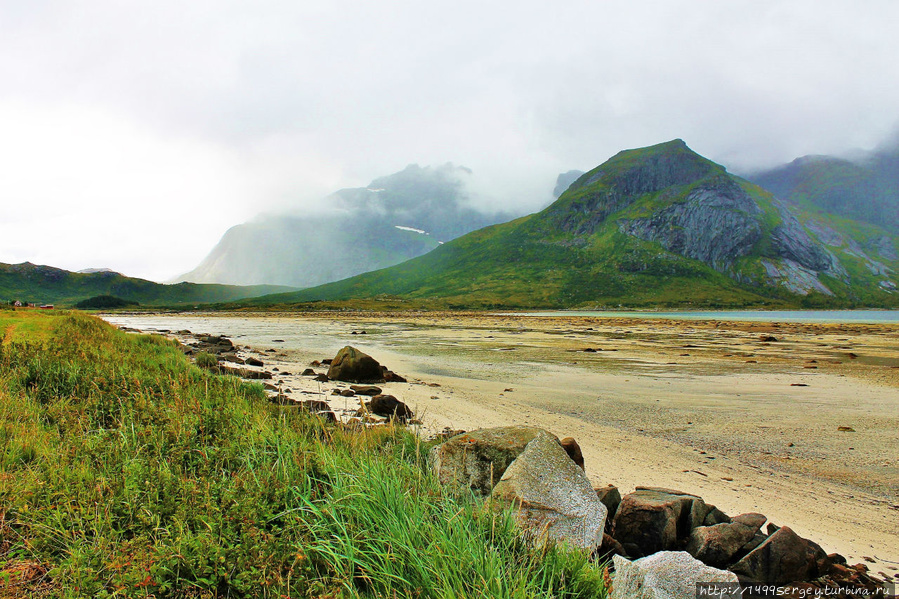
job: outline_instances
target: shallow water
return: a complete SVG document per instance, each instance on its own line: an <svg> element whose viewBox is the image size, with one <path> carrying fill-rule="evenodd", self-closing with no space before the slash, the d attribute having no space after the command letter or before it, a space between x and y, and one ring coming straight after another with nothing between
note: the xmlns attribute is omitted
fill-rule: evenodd
<svg viewBox="0 0 899 599"><path fill-rule="evenodd" d="M899 310L797 310L789 311L672 311L668 312L644 311L552 311L513 313L518 316L622 318L651 319L702 320L785 322L810 323L899 323Z"/></svg>

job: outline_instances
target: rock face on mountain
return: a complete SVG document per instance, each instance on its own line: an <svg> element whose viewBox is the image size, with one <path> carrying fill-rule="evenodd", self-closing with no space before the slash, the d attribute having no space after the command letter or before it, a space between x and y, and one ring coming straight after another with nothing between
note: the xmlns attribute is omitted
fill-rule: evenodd
<svg viewBox="0 0 899 599"><path fill-rule="evenodd" d="M469 205L466 185L470 170L447 164L439 167L409 166L401 172L374 180L368 187L343 189L325 198L317 209L301 215L263 215L250 222L231 228L197 268L178 279L187 281L244 284L273 283L301 287L313 286L393 265L431 251L442 243L479 228L510 218L508 214L480 212Z"/></svg>
<svg viewBox="0 0 899 599"><path fill-rule="evenodd" d="M531 216L471 233L403 265L296 294L295 300L358 298L386 294L417 298L442 298L448 305L529 307L676 306L818 306L899 305L897 237L873 225L860 226L821 212L809 214L693 152L680 139L655 146L624 151L579 178L549 207Z"/></svg>

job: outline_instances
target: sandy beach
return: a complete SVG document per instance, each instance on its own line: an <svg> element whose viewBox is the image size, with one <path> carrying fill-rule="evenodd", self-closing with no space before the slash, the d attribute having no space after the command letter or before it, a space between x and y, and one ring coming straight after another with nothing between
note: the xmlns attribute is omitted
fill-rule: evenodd
<svg viewBox="0 0 899 599"><path fill-rule="evenodd" d="M514 316L446 313L370 314L310 314L270 315L114 315L106 318L114 324L152 331L223 334L231 337L245 355L259 354L279 385L292 397L326 399L344 419L359 407L358 399L331 395L332 389L348 387L345 383L319 382L299 374L313 361L331 357L345 344L358 347L410 381L382 385L384 390L410 405L420 417L423 436L448 428L465 430L519 424L542 427L561 437L575 437L583 450L587 472L596 487L615 483L624 494L639 485L670 487L699 495L731 515L756 511L854 562L865 562L873 572L892 577L899 573L899 325L774 323L614 318Z"/></svg>

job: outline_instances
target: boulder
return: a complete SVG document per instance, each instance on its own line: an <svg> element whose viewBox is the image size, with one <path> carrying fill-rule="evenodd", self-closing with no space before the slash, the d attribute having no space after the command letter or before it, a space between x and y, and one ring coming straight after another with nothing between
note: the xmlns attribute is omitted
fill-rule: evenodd
<svg viewBox="0 0 899 599"><path fill-rule="evenodd" d="M722 511L713 505L708 504L709 511L703 522L703 525L710 526L717 524L731 522L731 518Z"/></svg>
<svg viewBox="0 0 899 599"><path fill-rule="evenodd" d="M383 372L380 364L372 357L351 346L346 346L339 351L335 358L331 361L327 375L330 379L358 383L369 383L384 382Z"/></svg>
<svg viewBox="0 0 899 599"><path fill-rule="evenodd" d="M708 565L717 568L723 568L730 564L734 558L748 542L753 539L758 529L738 522L722 523L710 526L703 526L695 528L691 534L686 549L689 554Z"/></svg>
<svg viewBox="0 0 899 599"><path fill-rule="evenodd" d="M524 450L507 468L491 493L491 498L513 504L516 508L516 518L520 527L528 536L538 540L547 540L566 543L573 547L591 551L601 545L607 512L606 507L598 498L583 470L575 464L561 446L556 437L541 430L526 446Z"/></svg>
<svg viewBox="0 0 899 599"><path fill-rule="evenodd" d="M630 561L618 555L612 557L615 570L611 598L616 599L694 599L697 595L696 583L738 583L737 576L730 572L710 567L684 552L663 551L634 561Z"/></svg>
<svg viewBox="0 0 899 599"><path fill-rule="evenodd" d="M313 379L314 381L321 382L327 382L330 380L328 376L328 375L321 373L322 374L317 374Z"/></svg>
<svg viewBox="0 0 899 599"><path fill-rule="evenodd" d="M602 542L600 546L595 552L595 556L601 560L607 559L613 555L627 556L626 552L621 544L616 541L611 535L604 533L602 538Z"/></svg>
<svg viewBox="0 0 899 599"><path fill-rule="evenodd" d="M380 387L369 385L351 385L349 388L357 394L362 395L373 396L378 395L382 393L382 389Z"/></svg>
<svg viewBox="0 0 899 599"><path fill-rule="evenodd" d="M617 487L610 484L608 486L596 489L597 496L603 504L607 507L609 520L611 520L615 515L621 501L621 496Z"/></svg>
<svg viewBox="0 0 899 599"><path fill-rule="evenodd" d="M785 526L778 529L764 542L731 567L730 570L745 580L763 584L783 584L814 579L830 571L830 564L826 554L820 546L800 536Z"/></svg>
<svg viewBox="0 0 899 599"><path fill-rule="evenodd" d="M336 414L331 409L327 402L319 400L304 400L299 402L298 403L298 407L302 410L309 412L323 418L327 421L332 422L336 422L337 420Z"/></svg>
<svg viewBox="0 0 899 599"><path fill-rule="evenodd" d="M264 366L264 362L254 357L250 356L245 359L246 364L251 366L260 367Z"/></svg>
<svg viewBox="0 0 899 599"><path fill-rule="evenodd" d="M301 374L301 376L315 376L316 372L311 368L306 368Z"/></svg>
<svg viewBox="0 0 899 599"><path fill-rule="evenodd" d="M520 426L510 426L472 431L454 436L432 450L430 456L433 467L440 482L458 492L471 492L481 495L489 495L496 483L500 480L506 469L519 455L530 441L543 431L539 428Z"/></svg>
<svg viewBox="0 0 899 599"><path fill-rule="evenodd" d="M580 447L574 438L570 437L567 437L561 440L561 445L566 452L573 461L577 465L582 469L584 469L584 459Z"/></svg>
<svg viewBox="0 0 899 599"><path fill-rule="evenodd" d="M637 487L637 489L623 498L615 515L612 536L623 545L630 555L637 557L665 550L682 549L686 544L693 529L703 524L709 509L700 497L675 490L651 487Z"/></svg>
<svg viewBox="0 0 899 599"><path fill-rule="evenodd" d="M368 409L374 414L405 422L413 417L413 412L406 404L391 395L382 395L375 395L367 405Z"/></svg>
<svg viewBox="0 0 899 599"><path fill-rule="evenodd" d="M407 379L400 375L387 369L387 368L382 366L383 377L386 382L407 383Z"/></svg>

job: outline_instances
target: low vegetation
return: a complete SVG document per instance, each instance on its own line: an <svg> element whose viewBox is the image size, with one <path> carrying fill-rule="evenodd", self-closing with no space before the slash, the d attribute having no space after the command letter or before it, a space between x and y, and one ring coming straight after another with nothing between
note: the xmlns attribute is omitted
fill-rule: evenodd
<svg viewBox="0 0 899 599"><path fill-rule="evenodd" d="M81 301L75 304L75 308L86 310L99 310L114 309L139 306L138 302L117 297L110 295L99 295Z"/></svg>
<svg viewBox="0 0 899 599"><path fill-rule="evenodd" d="M582 555L557 547L535 547L522 541L508 512L448 494L431 475L425 459L430 446L402 428L381 428L355 433L267 401L261 386L210 374L189 363L173 343L157 336L124 335L88 314L2 311L0 321L0 596L73 597L603 597L603 569Z"/></svg>

